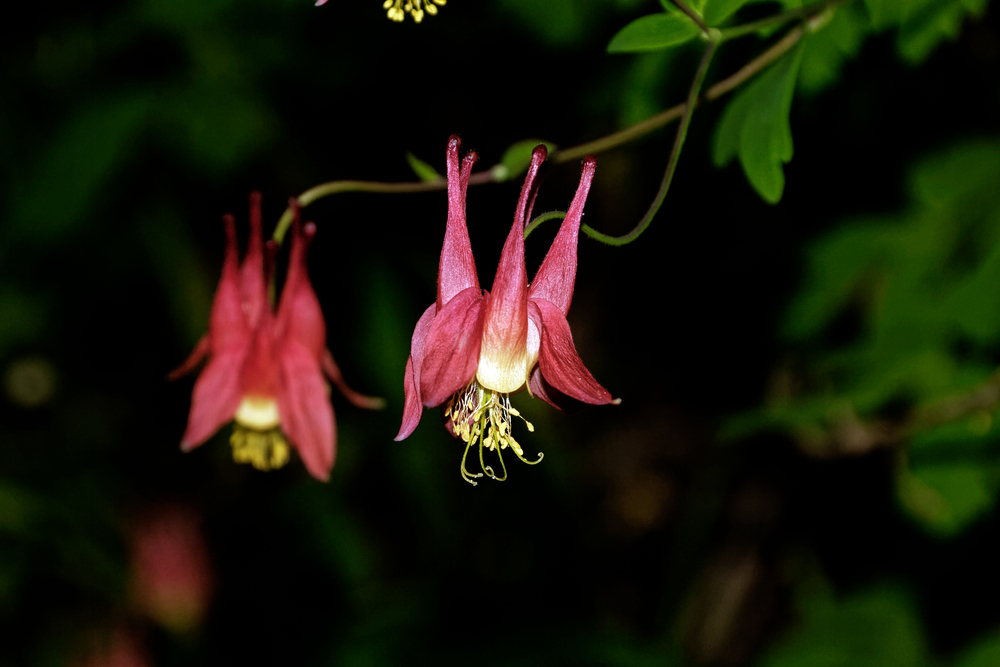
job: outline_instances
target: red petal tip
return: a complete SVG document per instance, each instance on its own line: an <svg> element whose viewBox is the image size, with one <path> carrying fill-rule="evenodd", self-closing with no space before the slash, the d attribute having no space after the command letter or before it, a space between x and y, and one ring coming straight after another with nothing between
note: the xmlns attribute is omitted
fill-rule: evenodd
<svg viewBox="0 0 1000 667"><path fill-rule="evenodd" d="M249 194L249 199L251 207L260 206L262 201L262 195L260 191L254 191Z"/></svg>
<svg viewBox="0 0 1000 667"><path fill-rule="evenodd" d="M620 398L616 398L611 401L612 406L613 405L620 405L622 399Z"/></svg>
<svg viewBox="0 0 1000 667"><path fill-rule="evenodd" d="M311 241L315 235L317 230L316 224L312 222L308 222L302 229L302 234L307 241Z"/></svg>
<svg viewBox="0 0 1000 667"><path fill-rule="evenodd" d="M547 156L547 149L544 144L540 144L534 148L532 154L532 163L541 162L545 160Z"/></svg>
<svg viewBox="0 0 1000 667"><path fill-rule="evenodd" d="M583 160L583 164L585 168L596 168L596 157L591 154L586 156L585 156Z"/></svg>
<svg viewBox="0 0 1000 667"><path fill-rule="evenodd" d="M447 150L457 152L461 145L461 140L458 134L453 134L449 137Z"/></svg>
<svg viewBox="0 0 1000 667"><path fill-rule="evenodd" d="M470 166L478 161L479 157L475 150L471 150L464 156L463 161L469 163Z"/></svg>
<svg viewBox="0 0 1000 667"><path fill-rule="evenodd" d="M315 6L320 6L324 5L327 1L328 0L318 0L315 2Z"/></svg>

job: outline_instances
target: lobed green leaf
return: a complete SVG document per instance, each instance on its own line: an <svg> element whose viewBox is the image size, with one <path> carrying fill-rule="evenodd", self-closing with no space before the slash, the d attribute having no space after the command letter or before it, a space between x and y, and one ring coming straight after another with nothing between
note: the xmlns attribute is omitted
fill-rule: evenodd
<svg viewBox="0 0 1000 667"><path fill-rule="evenodd" d="M700 28L687 16L680 13L660 13L639 18L622 28L612 39L607 48L608 53L636 53L654 51L669 48L685 43L699 34Z"/></svg>
<svg viewBox="0 0 1000 667"><path fill-rule="evenodd" d="M782 164L790 161L793 153L792 137L788 118L803 48L802 44L787 54L739 93L728 106L717 129L713 149L713 158L717 166L725 166L734 156L738 156L748 180L765 201L774 204L781 200L784 184Z"/></svg>
<svg viewBox="0 0 1000 667"><path fill-rule="evenodd" d="M443 178L430 164L418 158L411 152L407 151L406 158L409 165L419 179L424 182L430 182L440 180Z"/></svg>
<svg viewBox="0 0 1000 667"><path fill-rule="evenodd" d="M538 139L526 139L515 143L508 147L501 158L500 165L502 169L498 170L494 167L494 174L497 180L506 180L517 177L525 173L531 162L531 156L534 148L540 144L544 144L550 153L556 149L556 144Z"/></svg>

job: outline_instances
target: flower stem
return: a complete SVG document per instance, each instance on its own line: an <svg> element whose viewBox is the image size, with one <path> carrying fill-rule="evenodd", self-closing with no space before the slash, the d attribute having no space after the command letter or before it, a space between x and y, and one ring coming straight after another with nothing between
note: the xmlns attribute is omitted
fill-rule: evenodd
<svg viewBox="0 0 1000 667"><path fill-rule="evenodd" d="M651 208L633 231L621 238L602 234L584 223L580 231L595 239L613 245L624 245L639 236L646 228L662 202L673 175L693 109L699 105L716 99L736 88L785 54L800 40L808 29L806 25L796 26L780 40L729 77L708 88L702 96L697 94L703 82L707 65L719 44L767 27L798 18L812 19L848 0L825 0L806 7L785 11L761 20L722 30L710 29L683 0L670 0L702 27L709 41L704 55L687 100L634 125L596 140L551 153L548 160L557 164L578 160L589 154L599 153L632 141L677 119L681 122L661 188ZM386 182L355 180L332 181L315 186L299 195L296 202L302 208L328 195L346 192L403 193L429 192L446 189L447 183L443 178L431 181L407 182ZM470 176L470 185L504 181L497 167ZM289 207L280 218L272 238L280 245L292 221L293 213ZM541 223L557 217L554 213L535 218L525 229L525 238Z"/></svg>
<svg viewBox="0 0 1000 667"><path fill-rule="evenodd" d="M683 0L670 0L676 7L690 18L703 32L707 32L709 28L705 23L702 17L696 12Z"/></svg>
<svg viewBox="0 0 1000 667"><path fill-rule="evenodd" d="M843 3L848 0L826 0L814 4L784 11L762 19L733 27L720 29L723 42L740 37L774 25L779 25L794 19L810 19Z"/></svg>
<svg viewBox="0 0 1000 667"><path fill-rule="evenodd" d="M689 104L685 101L632 126L593 141L557 151L550 155L550 160L554 163L575 161L589 154L595 154L630 142L683 116ZM708 88L702 96L697 99L696 106L716 99L734 89L778 59L802 38L805 30L801 27L797 27L789 32L785 37L745 65L732 75Z"/></svg>
<svg viewBox="0 0 1000 667"><path fill-rule="evenodd" d="M719 41L714 39L709 41L692 83L663 178L658 192L646 214L629 233L619 237L610 236L597 231L587 225L581 225L581 231L592 238L609 245L618 246L628 244L640 236L649 225L661 206L669 189L687 133L696 103L710 63L719 45Z"/></svg>
<svg viewBox="0 0 1000 667"><path fill-rule="evenodd" d="M348 192L395 193L416 193L443 190L447 188L447 181L441 178L431 181L405 182L386 182L355 180L333 181L314 186L297 197L298 207L303 208L317 200L333 194ZM272 237L280 245L293 219L293 209L287 208L279 220ZM470 177L470 185L501 181L495 174L495 168L475 174Z"/></svg>
<svg viewBox="0 0 1000 667"><path fill-rule="evenodd" d="M525 228L524 233L524 239L526 240L532 231L540 225L545 222L552 219L563 219L567 213L563 211L553 211L538 216L531 221Z"/></svg>

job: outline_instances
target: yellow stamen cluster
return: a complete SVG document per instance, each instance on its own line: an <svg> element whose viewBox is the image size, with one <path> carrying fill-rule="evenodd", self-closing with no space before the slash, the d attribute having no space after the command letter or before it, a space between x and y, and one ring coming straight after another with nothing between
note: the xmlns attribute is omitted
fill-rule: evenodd
<svg viewBox="0 0 1000 667"><path fill-rule="evenodd" d="M290 449L286 439L280 429L265 431L259 431L243 427L238 424L234 424L230 440L233 450L233 460L238 463L249 463L259 470L266 471L281 468L288 462L290 455Z"/></svg>
<svg viewBox="0 0 1000 667"><path fill-rule="evenodd" d="M387 10L387 14L390 19L397 22L403 21L407 12L413 17L414 21L418 23L422 21L425 12L431 15L436 15L438 10L436 6L442 6L446 5L446 0L385 0L382 7Z"/></svg>
<svg viewBox="0 0 1000 667"><path fill-rule="evenodd" d="M473 479L486 475L500 482L508 478L500 450L509 447L520 460L530 465L535 465L543 459L543 453L534 461L525 460L522 448L512 435L511 424L512 416L522 419L531 433L534 429L533 425L521 416L519 412L511 406L508 394L495 392L482 386L474 379L469 385L451 397L446 405L445 416L450 419L454 433L467 444L460 468L463 479L473 485L477 484ZM465 464L469 448L478 442L480 465L484 473L469 473ZM499 478L490 466L485 465L483 459L483 448L496 451L504 474Z"/></svg>

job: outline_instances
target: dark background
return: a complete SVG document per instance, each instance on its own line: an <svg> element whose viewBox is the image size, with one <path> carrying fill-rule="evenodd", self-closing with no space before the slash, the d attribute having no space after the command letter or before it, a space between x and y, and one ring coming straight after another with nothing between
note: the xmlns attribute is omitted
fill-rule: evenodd
<svg viewBox="0 0 1000 667"><path fill-rule="evenodd" d="M190 455L179 452L193 382L165 380L203 332L223 253L222 213L233 212L245 238L248 192L262 191L268 231L292 195L334 179L412 180L407 150L441 170L447 136L457 132L488 168L513 141L537 137L566 147L594 139L682 100L698 58L697 45L668 56L607 56L604 45L628 20L659 9L654 1L453 1L420 24L389 22L377 0L333 0L319 9L303 1L149 0L145 2L31 3L3 22L0 109L0 366L8 391L0 402L0 665L66 664L124 635L155 665L574 664L920 664L957 660L1000 622L997 517L991 506L947 540L933 535L900 508L894 488L901 448L883 447L854 456L817 458L803 451L787 431L771 429L722 443L716 431L731 416L763 405L777 367L792 353L777 328L802 279L808 245L854 215L890 215L908 206L907 176L915 162L962 139L996 137L1000 126L1000 36L994 7L917 66L900 61L892 32L870 35L831 86L797 95L790 118L796 148L781 204L770 207L756 196L736 164L716 170L709 153L723 99L698 112L664 208L636 244L614 249L582 237L571 325L583 361L622 404L563 415L523 394L514 401L536 427L518 436L527 453L546 452L538 467L509 464L509 481L468 486L457 473L461 451L430 410L409 440L395 443L411 327L432 299L446 211L444 194L332 196L304 210L320 229L310 253L310 274L325 312L329 346L353 388L388 399L383 412L357 410L335 394L340 454L328 484L311 479L298 461L267 475L230 461L228 427ZM183 507L206 544L211 592L189 622L170 626L136 600L135 537L161 507ZM674 127L601 155L585 221L602 232L625 233L641 216L659 185ZM467 216L482 283L489 286L521 184L516 180L471 189ZM573 196L579 165L550 166L535 211L563 209ZM707 77L714 83L763 50L751 37L723 48ZM529 276L556 231L550 223L528 241ZM802 626L829 634L802 641L828 661L811 662L793 647ZM774 12L775 4L749 7L747 18Z"/></svg>

